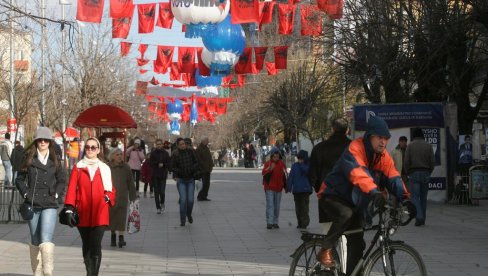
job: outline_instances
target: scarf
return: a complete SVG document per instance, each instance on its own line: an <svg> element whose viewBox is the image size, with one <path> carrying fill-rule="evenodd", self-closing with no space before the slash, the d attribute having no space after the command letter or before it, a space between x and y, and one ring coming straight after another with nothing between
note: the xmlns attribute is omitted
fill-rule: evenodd
<svg viewBox="0 0 488 276"><path fill-rule="evenodd" d="M48 149L46 154L44 155L46 156L42 156L42 155L39 150L38 148L37 150L37 157L40 162L44 165L47 165L47 161L49 157L49 149Z"/></svg>
<svg viewBox="0 0 488 276"><path fill-rule="evenodd" d="M97 158L93 159L88 159L86 156L76 164L77 168L87 168L89 172L90 176L90 179L93 180L94 174L94 173L98 167L100 170L102 181L104 188L105 191L112 191L112 182L111 171L109 166L102 162Z"/></svg>

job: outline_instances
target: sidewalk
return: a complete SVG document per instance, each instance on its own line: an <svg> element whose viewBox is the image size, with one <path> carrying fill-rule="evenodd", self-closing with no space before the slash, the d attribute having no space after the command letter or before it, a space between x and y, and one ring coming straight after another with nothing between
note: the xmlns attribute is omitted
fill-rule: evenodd
<svg viewBox="0 0 488 276"><path fill-rule="evenodd" d="M103 257L100 275L287 275L291 260L290 255L300 243L300 233L296 228L296 222L293 198L291 194L283 194L280 218L280 229L267 231L265 220L265 202L262 188L260 170L250 169L217 168L212 175L212 182L209 195L210 202L195 202L193 217L195 222L184 227L179 227L179 216L178 197L174 181L169 180L166 190L166 212L157 216L152 198L141 198L141 232L126 236L127 246L121 249L110 247L110 234L106 233L102 245ZM407 242L420 251L430 275L488 275L488 219L488 202L481 202L481 206L458 206L429 203L426 227L415 227L411 225L401 228L394 238ZM27 224L0 224L0 275L31 275L27 243L30 239ZM81 242L77 230L58 224L55 236L55 275L86 275L81 254ZM317 220L317 200L312 194L310 206L311 223L310 232L320 232Z"/></svg>

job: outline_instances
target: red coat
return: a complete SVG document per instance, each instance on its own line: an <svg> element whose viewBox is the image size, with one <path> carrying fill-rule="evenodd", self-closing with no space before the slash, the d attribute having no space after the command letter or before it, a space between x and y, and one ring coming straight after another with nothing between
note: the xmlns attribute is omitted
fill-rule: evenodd
<svg viewBox="0 0 488 276"><path fill-rule="evenodd" d="M109 226L109 207L115 206L115 187L113 187L111 192L104 191L103 184L99 167L96 172L93 181L90 180L89 172L87 168L76 168L75 165L71 173L65 200L65 205L69 205L76 206L80 217L80 222L77 227ZM110 199L110 203L106 203L104 197L106 193ZM76 195L77 185L78 183L78 192Z"/></svg>
<svg viewBox="0 0 488 276"><path fill-rule="evenodd" d="M277 192L281 192L285 186L287 177L286 165L285 164L282 160L278 160L275 164L275 165L271 173L272 173L269 183L266 183L263 179L263 183L264 189L265 191L270 190ZM263 168L262 173L263 176L268 173L270 172L270 165L274 161L270 160L265 163Z"/></svg>

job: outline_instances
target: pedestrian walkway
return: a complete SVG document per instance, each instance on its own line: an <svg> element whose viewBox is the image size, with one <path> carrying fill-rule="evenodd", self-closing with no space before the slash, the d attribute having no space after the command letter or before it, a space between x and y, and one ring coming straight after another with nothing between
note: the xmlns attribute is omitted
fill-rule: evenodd
<svg viewBox="0 0 488 276"><path fill-rule="evenodd" d="M296 228L296 221L292 194L283 194L280 218L280 229L266 230L264 193L262 189L260 171L256 169L219 168L213 172L209 196L212 201L206 202L195 201L193 217L195 222L184 227L179 227L179 210L176 186L173 180L167 181L166 210L162 215L157 215L153 198L141 198L141 232L126 236L127 246L121 249L110 247L110 234L106 233L102 244L103 256L100 275L283 275L287 275L292 252L300 243L300 233ZM430 203L425 227L406 226L400 229L394 238L405 241L415 247L423 257L430 276L461 275L488 275L488 219L488 202L481 202L481 206L458 206ZM29 240L27 224L0 224L0 275L31 275L27 244ZM77 230L58 224L55 239L55 275L69 276L86 275L81 252L81 242ZM320 232L317 220L317 200L312 194L310 206L312 224L309 231Z"/></svg>

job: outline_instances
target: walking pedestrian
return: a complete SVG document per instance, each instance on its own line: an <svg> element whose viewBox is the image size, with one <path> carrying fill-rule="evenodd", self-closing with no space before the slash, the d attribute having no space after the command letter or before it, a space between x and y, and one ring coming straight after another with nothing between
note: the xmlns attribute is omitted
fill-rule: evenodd
<svg viewBox="0 0 488 276"><path fill-rule="evenodd" d="M6 137L4 141L0 142L0 155L4 169L5 173L4 183L4 187L13 186L12 177L13 177L12 172L11 154L14 147L10 139L11 138L10 133L6 132L4 137Z"/></svg>
<svg viewBox="0 0 488 276"><path fill-rule="evenodd" d="M203 138L200 144L197 148L195 152L196 157L198 162L200 176L202 180L202 188L198 194L197 199L199 201L211 201L208 197L208 193L210 185L210 176L213 169L213 161L211 153L208 147L209 139L207 138Z"/></svg>
<svg viewBox="0 0 488 276"><path fill-rule="evenodd" d="M130 167L133 174L133 178L135 182L136 194L137 198L139 195L139 190L140 172L142 164L145 158L145 156L144 152L141 147L141 140L139 139L135 139L133 145L129 146L126 153L129 167Z"/></svg>
<svg viewBox="0 0 488 276"><path fill-rule="evenodd" d="M156 139L156 149L153 150L150 155L150 164L152 172L152 185L154 189L154 195L157 212L157 214L161 214L165 209L165 193L167 177L168 173L168 169L170 162L170 157L168 153L163 147L163 141L160 139Z"/></svg>
<svg viewBox="0 0 488 276"><path fill-rule="evenodd" d="M416 208L417 212L415 226L420 226L425 224L426 217L428 186L431 174L435 165L435 159L432 147L429 143L425 141L424 135L421 128L414 128L412 135L412 142L407 146L405 154L404 167L405 171L408 173L409 185L409 189L411 193L411 199Z"/></svg>
<svg viewBox="0 0 488 276"><path fill-rule="evenodd" d="M262 171L263 179L263 183L266 199L266 213L267 229L274 229L279 228L279 216L282 191L285 187L287 178L286 164L282 161L282 157L278 148L275 147L270 150L270 160L265 163Z"/></svg>
<svg viewBox="0 0 488 276"><path fill-rule="evenodd" d="M134 202L136 199L135 187L130 167L125 163L122 150L118 148L113 148L107 156L109 161L109 165L111 172L113 184L116 191L116 198L114 206L109 210L110 222L109 229L111 232L111 246L116 247L117 233L118 231L118 241L119 249L126 245L126 242L124 236L127 225L127 217L129 202Z"/></svg>
<svg viewBox="0 0 488 276"><path fill-rule="evenodd" d="M401 136L399 139L398 144L390 153L395 165L396 170L401 173L402 180L403 180L406 185L407 183L407 178L408 178L403 166L407 144L408 140L406 136Z"/></svg>
<svg viewBox="0 0 488 276"><path fill-rule="evenodd" d="M109 224L109 208L115 205L115 188L112 184L112 174L109 166L102 162L99 158L101 144L96 138L92 137L86 140L84 148L83 158L75 166L71 173L65 200L66 214L68 223L72 222L73 211L76 207L79 215L79 222L77 226L82 242L82 251L87 275L98 275L102 258L101 241L102 241L105 229Z"/></svg>
<svg viewBox="0 0 488 276"><path fill-rule="evenodd" d="M12 179L15 184L15 180L18 173L21 169L24 161L24 148L18 140L15 142L15 146L13 150L12 149L11 160L13 176Z"/></svg>
<svg viewBox="0 0 488 276"><path fill-rule="evenodd" d="M144 198L148 197L147 196L147 192L149 186L150 195L150 199L154 197L153 191L152 178L152 169L150 163L150 157L151 153L147 153L149 154L146 154L146 157L141 166L141 179L144 184Z"/></svg>
<svg viewBox="0 0 488 276"><path fill-rule="evenodd" d="M185 226L187 217L189 224L193 223L192 211L194 203L194 198L195 182L194 178L197 172L198 164L193 149L188 149L184 139L180 137L176 140L177 148L172 154L171 159L171 169L173 173L173 176L176 180L179 195L180 213L180 226Z"/></svg>
<svg viewBox="0 0 488 276"><path fill-rule="evenodd" d="M53 239L57 218L57 212L58 204L63 195L66 184L66 177L64 169L54 150L54 143L50 129L46 127L39 127L36 132L33 143L26 149L26 157L23 163L16 179L16 186L20 193L28 203L32 204L34 208L34 215L32 219L28 221L31 239L31 243L29 244L30 252L31 267L34 275L53 275L54 263L54 246Z"/></svg>
<svg viewBox="0 0 488 276"><path fill-rule="evenodd" d="M306 229L310 222L309 213L309 202L310 194L312 194L312 188L310 182L308 178L309 168L308 152L304 150L300 150L297 155L297 161L293 164L288 178L287 185L287 191L293 193L294 198L297 221L297 228L302 229Z"/></svg>
<svg viewBox="0 0 488 276"><path fill-rule="evenodd" d="M332 134L328 139L317 144L312 150L310 160L309 176L310 182L316 193L318 193L321 185L325 178L332 170L336 162L347 147L351 141L347 136L348 129L348 122L342 118L338 118L333 121L332 126ZM322 226L325 233L327 232L331 224L331 221L329 217L320 206L321 202L319 200L318 205L319 222Z"/></svg>

